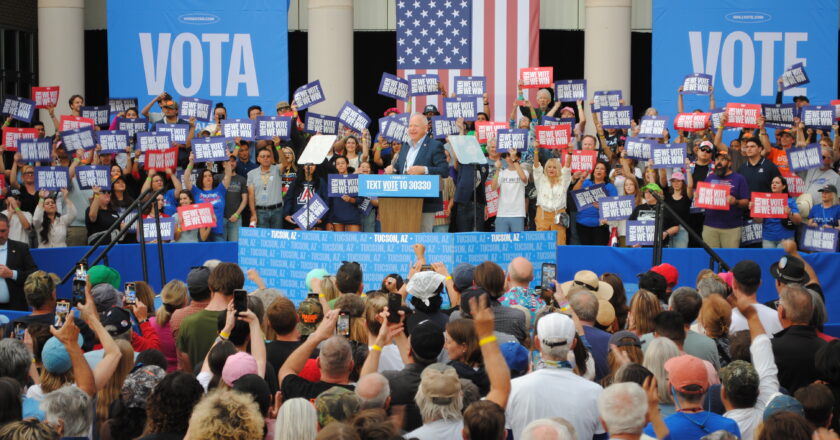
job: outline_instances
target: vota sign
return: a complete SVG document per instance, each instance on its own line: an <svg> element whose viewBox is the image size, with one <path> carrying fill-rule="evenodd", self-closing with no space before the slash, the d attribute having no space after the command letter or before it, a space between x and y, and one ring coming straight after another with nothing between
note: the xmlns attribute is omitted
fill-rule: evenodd
<svg viewBox="0 0 840 440"><path fill-rule="evenodd" d="M110 96L137 96L141 107L165 90L178 100L182 97L197 97L224 103L230 117L247 117L246 110L250 105L260 105L269 112L277 101L288 100L288 57L287 44L288 0L250 0L243 2L216 0L150 0L139 2L108 0L108 51ZM159 108L153 106L152 112L160 112Z"/></svg>
<svg viewBox="0 0 840 440"><path fill-rule="evenodd" d="M798 7L788 0L719 0L697 1L653 0L652 104L662 114L676 114L677 91L685 76L692 73L704 73L712 76L717 105L722 107L728 102L751 103L773 103L777 88L777 80L792 64L803 63L811 83L784 91L784 102L791 102L791 96L807 95L813 104L826 103L837 97L838 0L809 0ZM689 111L698 108L708 111L708 96L685 95L685 110Z"/></svg>

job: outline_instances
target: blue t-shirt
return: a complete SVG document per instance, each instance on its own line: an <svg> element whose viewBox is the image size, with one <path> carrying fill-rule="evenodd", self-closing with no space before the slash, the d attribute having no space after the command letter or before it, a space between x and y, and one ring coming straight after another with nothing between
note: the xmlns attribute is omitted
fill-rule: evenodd
<svg viewBox="0 0 840 440"><path fill-rule="evenodd" d="M775 218L764 218L762 226L762 239L770 241L779 241L793 238L795 234L795 230L786 228L781 224L783 219ZM788 198L788 205L792 214L797 214L799 213L795 198Z"/></svg>
<svg viewBox="0 0 840 440"><path fill-rule="evenodd" d="M600 226L600 221L599 210L594 207L590 207L583 210L579 211L576 217L576 222L582 225L590 227L595 227ZM617 188L611 183L607 182L604 189L608 197L617 196ZM583 190L596 184L590 179L585 179L582 185Z"/></svg>
<svg viewBox="0 0 840 440"><path fill-rule="evenodd" d="M838 226L838 221L840 221L840 205L834 205L826 209L822 204L820 204L813 207L810 212L809 218L814 220L819 226L827 225L835 227Z"/></svg>
<svg viewBox="0 0 840 440"><path fill-rule="evenodd" d="M666 438L684 440L698 440L704 436L719 430L724 430L740 438L741 434L737 423L733 420L711 412L704 411L695 413L677 412L665 418L664 421L670 432ZM644 433L652 437L656 437L651 423L649 423L644 430Z"/></svg>
<svg viewBox="0 0 840 440"><path fill-rule="evenodd" d="M164 193L164 205L162 210L164 214L170 216L174 215L177 211L178 204L175 198L174 189L170 189Z"/></svg>
<svg viewBox="0 0 840 440"><path fill-rule="evenodd" d="M225 197L227 189L222 183L210 190L203 190L196 186L192 186L192 193L196 203L209 203L213 205L214 212L216 219L216 225L212 230L213 233L220 234L224 233L224 218Z"/></svg>

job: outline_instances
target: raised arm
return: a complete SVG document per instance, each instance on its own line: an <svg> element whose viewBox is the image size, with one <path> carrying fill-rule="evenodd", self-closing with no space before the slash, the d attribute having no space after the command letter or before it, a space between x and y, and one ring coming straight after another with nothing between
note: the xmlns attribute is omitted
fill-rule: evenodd
<svg viewBox="0 0 840 440"><path fill-rule="evenodd" d="M683 91L683 87L681 84L678 90L677 110L678 114L680 113L684 113L684 101L682 93Z"/></svg>
<svg viewBox="0 0 840 440"><path fill-rule="evenodd" d="M92 397L96 394L96 389L93 374L87 361L84 357L82 350L78 343L78 339L80 331L73 319L67 319L59 330L52 326L50 328L50 332L54 336L62 343L69 355L71 363L74 380L77 387Z"/></svg>
<svg viewBox="0 0 840 440"><path fill-rule="evenodd" d="M759 136L764 150L767 154L771 151L772 145L770 141L769 137L765 128L765 118L762 116L758 116L757 120L759 132Z"/></svg>
<svg viewBox="0 0 840 440"><path fill-rule="evenodd" d="M716 108L716 104L714 94L714 86L710 84L709 91L710 89L709 101L709 105L710 105L709 109L710 111L715 108Z"/></svg>
<svg viewBox="0 0 840 440"><path fill-rule="evenodd" d="M403 333L403 325L404 311L398 311L390 312L386 306L378 316L378 318L381 323L380 329L374 344L369 353L367 358L364 363L360 372L360 377L377 372L378 371L382 348L390 345L397 335ZM399 323L392 323L387 320L390 313L398 313L402 316Z"/></svg>
<svg viewBox="0 0 840 440"><path fill-rule="evenodd" d="M162 92L162 93L149 102L147 105L145 105L141 111L141 115L148 119L149 117L149 113L152 107L155 103L158 103L165 98L166 92Z"/></svg>
<svg viewBox="0 0 840 440"><path fill-rule="evenodd" d="M474 311L474 320L475 328L486 371L490 382L490 389L486 397L487 400L497 403L500 407L505 408L511 388L510 372L494 335L494 315L487 303L487 295L482 295L479 299L470 297L470 308Z"/></svg>
<svg viewBox="0 0 840 440"><path fill-rule="evenodd" d="M251 354L255 359L257 363L259 377L265 377L266 361L266 352L265 339L257 317L252 311L248 310L244 312L240 312L238 319L242 320L248 323L250 331L250 350ZM229 305L232 309L232 301Z"/></svg>
<svg viewBox="0 0 840 440"><path fill-rule="evenodd" d="M190 118L188 122L189 124L189 129L187 135L185 144L188 149L192 148L192 141L194 137L196 125L195 126L196 119L194 116Z"/></svg>
<svg viewBox="0 0 840 440"><path fill-rule="evenodd" d="M96 335L104 350L104 354L102 360L98 363L93 371L94 383L98 392L108 383L115 372L121 358L121 352L115 341L101 323L99 319L91 293L91 287L88 280L85 288L86 304L78 304L74 305L80 310L80 316L88 325Z"/></svg>
<svg viewBox="0 0 840 440"><path fill-rule="evenodd" d="M323 341L327 339L334 334L335 328L339 313L339 309L334 309L325 314L324 318L315 331L293 352L288 357L278 372L278 380L281 385L286 376L299 374L302 370L314 349Z"/></svg>

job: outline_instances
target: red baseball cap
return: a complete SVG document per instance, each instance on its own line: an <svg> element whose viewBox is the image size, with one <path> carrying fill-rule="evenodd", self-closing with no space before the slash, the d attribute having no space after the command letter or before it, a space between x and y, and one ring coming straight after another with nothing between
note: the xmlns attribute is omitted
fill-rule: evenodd
<svg viewBox="0 0 840 440"><path fill-rule="evenodd" d="M664 367L669 376L669 383L678 391L687 394L702 394L708 389L709 385L708 373L702 360L696 357L689 355L682 355L670 359L664 363ZM687 389L688 386L697 386L701 388L697 390Z"/></svg>
<svg viewBox="0 0 840 440"><path fill-rule="evenodd" d="M677 284L679 276L678 271L672 264L664 263L654 267L650 270L661 275L665 278L667 283L669 287L673 287Z"/></svg>

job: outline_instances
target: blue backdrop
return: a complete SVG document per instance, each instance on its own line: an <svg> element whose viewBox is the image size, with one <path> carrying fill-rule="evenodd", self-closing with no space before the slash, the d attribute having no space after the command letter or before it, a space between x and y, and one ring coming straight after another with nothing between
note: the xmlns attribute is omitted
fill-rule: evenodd
<svg viewBox="0 0 840 440"><path fill-rule="evenodd" d="M717 107L723 107L727 102L774 103L778 78L785 69L798 62L804 62L811 83L785 91L785 102L791 102L791 96L807 95L813 105L826 104L837 97L838 2L834 0L809 0L801 6L788 0L718 0L695 1L653 0L652 96L652 104L662 115L676 116L677 91L685 76L692 73L705 73L713 76ZM708 110L708 96L686 95L685 104L686 112L698 108Z"/></svg>
<svg viewBox="0 0 840 440"><path fill-rule="evenodd" d="M230 118L247 117L247 106L260 104L267 114L273 114L276 102L288 99L288 52L287 48L288 0L251 0L242 2L219 0L153 0L141 1L109 0L107 4L109 81L110 97L138 97L140 107L165 90L177 100L182 96L192 96L224 102ZM160 112L156 106L152 111Z"/></svg>

